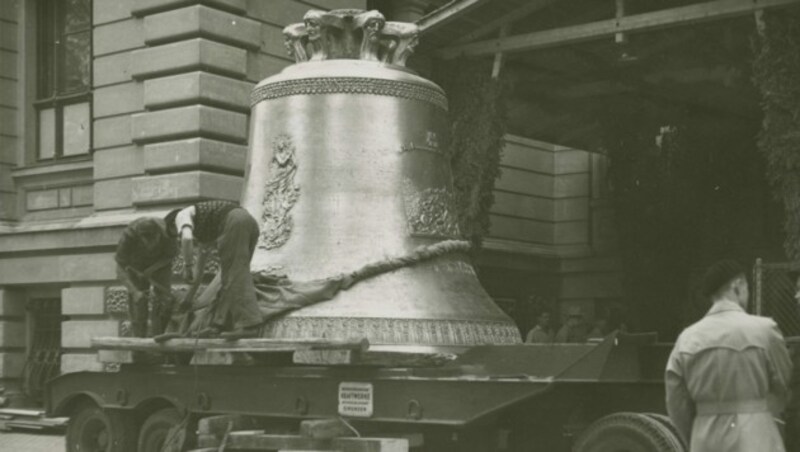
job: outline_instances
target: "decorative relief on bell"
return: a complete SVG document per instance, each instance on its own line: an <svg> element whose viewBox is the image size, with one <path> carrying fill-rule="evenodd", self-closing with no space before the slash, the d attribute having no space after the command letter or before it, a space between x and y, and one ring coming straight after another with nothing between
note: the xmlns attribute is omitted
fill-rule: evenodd
<svg viewBox="0 0 800 452"><path fill-rule="evenodd" d="M311 10L306 13L302 23L292 24L284 28L285 45L289 54L296 62L317 61L332 59L359 59L367 61L378 61L404 67L418 42L419 29L416 24L400 22L387 22L382 14L376 10L368 11L343 9L330 11Z"/></svg>
<svg viewBox="0 0 800 452"><path fill-rule="evenodd" d="M446 187L434 188L430 187L422 190L417 189L409 179L404 179L402 191L407 221L410 232L415 235L456 238L461 236L454 208L454 196Z"/></svg>
<svg viewBox="0 0 800 452"><path fill-rule="evenodd" d="M270 178L265 185L263 206L262 227L258 244L260 248L269 249L278 248L287 242L290 236L293 223L290 212L296 203L300 193L300 187L295 181L297 169L295 147L290 136L283 134L277 136L273 141L272 146L273 154L269 170Z"/></svg>
<svg viewBox="0 0 800 452"><path fill-rule="evenodd" d="M491 343L496 344L510 344L519 342L519 332L515 326L509 322L491 321L427 319L407 319L348 317L311 318L307 317L285 317L278 323L266 323L264 332L272 337L321 337L341 339L350 338L354 331L364 332L377 343L432 345L470 345Z"/></svg>

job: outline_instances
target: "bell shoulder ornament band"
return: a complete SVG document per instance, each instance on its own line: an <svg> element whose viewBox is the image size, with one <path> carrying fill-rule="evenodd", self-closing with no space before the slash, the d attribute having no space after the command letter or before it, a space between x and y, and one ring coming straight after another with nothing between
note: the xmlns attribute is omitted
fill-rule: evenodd
<svg viewBox="0 0 800 452"><path fill-rule="evenodd" d="M357 77L321 77L278 81L258 86L251 93L251 107L265 100L298 95L351 94L363 94L387 96L426 102L446 111L448 108L446 96L442 91L434 87L402 81Z"/></svg>

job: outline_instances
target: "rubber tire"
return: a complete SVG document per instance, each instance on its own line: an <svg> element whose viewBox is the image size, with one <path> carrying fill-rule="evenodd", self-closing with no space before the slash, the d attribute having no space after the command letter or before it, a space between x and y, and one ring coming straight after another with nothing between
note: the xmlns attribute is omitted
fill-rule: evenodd
<svg viewBox="0 0 800 452"><path fill-rule="evenodd" d="M683 452L684 449L679 439L673 434L671 430L657 420L640 413L623 413L611 414L596 421L580 434L572 448L572 452Z"/></svg>
<svg viewBox="0 0 800 452"><path fill-rule="evenodd" d="M137 446L137 452L161 452L164 441L167 437L171 428L181 423L184 419L177 410L173 408L164 408L153 413L145 420L140 429L138 439Z"/></svg>
<svg viewBox="0 0 800 452"><path fill-rule="evenodd" d="M136 432L132 414L114 410L105 410L91 402L84 402L74 410L66 431L66 452L136 452Z"/></svg>
<svg viewBox="0 0 800 452"><path fill-rule="evenodd" d="M672 422L669 416L663 414L657 413L644 413L644 415L659 422L663 426L669 430L682 446L682 452L688 451L688 447L683 440L676 426Z"/></svg>

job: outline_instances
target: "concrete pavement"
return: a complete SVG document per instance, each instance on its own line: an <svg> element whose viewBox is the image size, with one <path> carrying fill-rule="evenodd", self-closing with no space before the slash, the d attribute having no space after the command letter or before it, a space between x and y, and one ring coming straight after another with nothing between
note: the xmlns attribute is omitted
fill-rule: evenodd
<svg viewBox="0 0 800 452"><path fill-rule="evenodd" d="M63 434L54 434L26 433L13 431L15 432L0 432L0 451L17 452L65 452L65 439Z"/></svg>

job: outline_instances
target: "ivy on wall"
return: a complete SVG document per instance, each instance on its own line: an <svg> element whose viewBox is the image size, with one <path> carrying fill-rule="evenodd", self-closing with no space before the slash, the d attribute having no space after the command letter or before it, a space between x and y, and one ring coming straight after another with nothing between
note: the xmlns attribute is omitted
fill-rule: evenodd
<svg viewBox="0 0 800 452"><path fill-rule="evenodd" d="M794 260L800 259L800 14L795 10L764 14L757 35L753 41L754 58L752 79L761 95L764 116L758 140L758 147L765 157L767 165L766 173L774 195L783 204L784 216L784 249L788 257Z"/></svg>
<svg viewBox="0 0 800 452"><path fill-rule="evenodd" d="M491 78L491 65L481 60L458 59L441 63L434 78L443 88L449 97L449 111L451 128L449 145L454 188L460 227L464 236L478 246L489 229L490 224L489 211L494 201L493 191L495 182L500 174L500 163L506 124L503 96L505 82Z"/></svg>
<svg viewBox="0 0 800 452"><path fill-rule="evenodd" d="M665 339L673 338L681 328L702 316L708 308L708 302L696 292L699 277L710 263L721 258L734 258L748 264L767 250L775 247L766 200L768 191L762 159L756 149L757 121L722 115L693 106L666 103L639 96L617 99L606 106L612 114L603 115L604 143L610 158L609 176L615 211L620 253L624 269L628 308L638 321L638 329L656 331Z"/></svg>

